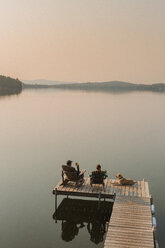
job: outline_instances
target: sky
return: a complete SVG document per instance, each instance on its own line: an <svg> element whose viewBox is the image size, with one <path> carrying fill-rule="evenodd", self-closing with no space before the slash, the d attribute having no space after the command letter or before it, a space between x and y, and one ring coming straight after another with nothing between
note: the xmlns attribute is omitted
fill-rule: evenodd
<svg viewBox="0 0 165 248"><path fill-rule="evenodd" d="M0 74L13 77L22 80L46 79L51 80L84 82L91 81L109 81L116 80L147 84L165 82L165 0L27 0L0 0Z"/></svg>

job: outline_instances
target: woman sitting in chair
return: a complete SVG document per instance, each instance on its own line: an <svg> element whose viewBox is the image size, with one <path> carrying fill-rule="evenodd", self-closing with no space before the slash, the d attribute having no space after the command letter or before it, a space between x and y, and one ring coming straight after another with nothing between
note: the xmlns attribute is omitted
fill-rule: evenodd
<svg viewBox="0 0 165 248"><path fill-rule="evenodd" d="M90 184L92 187L92 184L102 184L104 187L104 181L108 175L107 176L106 171L102 171L101 169L101 165L99 163L96 167L96 171L94 171L89 174L90 178Z"/></svg>

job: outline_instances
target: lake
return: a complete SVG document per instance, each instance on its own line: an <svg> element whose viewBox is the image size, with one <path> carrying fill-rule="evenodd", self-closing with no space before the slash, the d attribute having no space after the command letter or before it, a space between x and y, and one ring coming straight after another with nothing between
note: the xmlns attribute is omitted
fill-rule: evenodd
<svg viewBox="0 0 165 248"><path fill-rule="evenodd" d="M164 210L165 202L164 188L165 140L165 94L148 92L133 92L116 94L100 92L93 92L45 89L47 90L26 90L18 95L0 97L0 165L1 169L0 178L1 186L0 195L1 199L0 210L0 246L4 248L16 248L20 247L29 248L56 248L96 247L103 248L105 233L99 243L92 242L87 223L77 225L73 239L67 241L62 238L62 223L59 219L56 224L53 218L54 210L54 197L51 191L61 178L61 165L66 163L66 160L70 159L80 164L80 168L85 168L87 172L93 170L99 162L108 173L109 178L115 178L115 174L119 172L128 178L139 180L144 179L149 182L149 186L156 209L157 227L158 240L161 248L165 246L164 231L165 214ZM58 204L62 203L63 197L58 196Z"/></svg>

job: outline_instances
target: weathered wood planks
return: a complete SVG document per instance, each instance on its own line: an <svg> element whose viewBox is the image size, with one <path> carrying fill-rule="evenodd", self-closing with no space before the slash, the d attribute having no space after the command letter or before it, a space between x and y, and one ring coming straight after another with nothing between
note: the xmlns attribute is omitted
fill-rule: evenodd
<svg viewBox="0 0 165 248"><path fill-rule="evenodd" d="M93 185L93 187L90 186L90 182L89 178L85 178L84 181L83 185L79 186L81 187L76 187L75 183L73 182L68 182L65 186L58 184L53 191L53 195L55 193L55 189L57 190L57 194L68 195L87 196L94 197L98 197L98 196L101 191L101 197L104 198L111 198L115 194L118 196L125 196L144 197L150 197L149 193L148 184L148 183L143 181L139 181L135 184L132 186L116 186L115 184L116 180L112 179L106 179L105 181L105 185L104 189L102 185Z"/></svg>
<svg viewBox="0 0 165 248"><path fill-rule="evenodd" d="M150 198L146 198L121 196L117 196L114 203L113 210L109 224L108 230L105 241L104 248L116 247L121 248L131 248L136 247L143 248L154 248L154 240L152 224L152 217L150 207ZM146 195L147 191L141 195Z"/></svg>

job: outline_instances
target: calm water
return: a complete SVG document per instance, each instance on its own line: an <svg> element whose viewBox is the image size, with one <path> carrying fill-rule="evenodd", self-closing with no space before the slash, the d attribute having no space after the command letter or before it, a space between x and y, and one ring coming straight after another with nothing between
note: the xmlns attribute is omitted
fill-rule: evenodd
<svg viewBox="0 0 165 248"><path fill-rule="evenodd" d="M51 192L60 179L61 165L69 159L79 162L81 168L86 168L87 172L95 168L96 164L100 163L104 169L108 171L109 177L114 178L115 173L120 172L126 177L138 180L144 179L149 181L150 191L153 197L156 208L158 227L158 236L161 247L165 247L164 230L165 214L164 210L165 204L164 188L165 140L165 94L151 93L136 93L113 94L70 91L43 90L36 91L23 91L19 96L0 97L0 165L1 169L0 178L1 185L0 194L0 247L7 248L16 248L20 247L29 248L65 248L86 247L90 248L97 247L103 247L103 242L96 243L91 241L91 236L86 224L81 228L81 223L78 224L78 233L69 243L62 239L62 223L60 219L56 224L52 217L54 213L54 198ZM58 197L59 205L63 198Z"/></svg>

